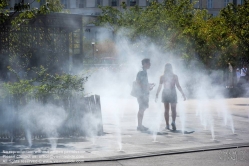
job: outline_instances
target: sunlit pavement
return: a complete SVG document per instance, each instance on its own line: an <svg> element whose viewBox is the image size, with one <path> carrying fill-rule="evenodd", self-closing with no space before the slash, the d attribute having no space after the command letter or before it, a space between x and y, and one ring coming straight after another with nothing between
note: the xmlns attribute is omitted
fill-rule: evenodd
<svg viewBox="0 0 249 166"><path fill-rule="evenodd" d="M216 149L225 149L231 147L245 147L249 146L249 117L249 98L244 98L201 100L195 100L179 101L177 108L178 115L176 123L177 127L177 131L173 132L164 129L165 125L163 114L163 106L161 102L155 103L152 98L150 102L150 107L145 113L143 122L144 126L149 127L150 131L143 133L136 130L137 122L136 116L138 110L138 106L135 98L126 98L118 99L101 97L102 109L102 115L105 135L101 136L95 136L84 138L59 138L57 144L57 149L50 149L51 145L47 139L41 140L34 140L31 149L27 145L28 143L24 140L12 143L8 142L1 142L0 148L1 154L0 164L10 164L14 162L19 165L43 163L50 163L71 162L116 160L125 158L130 159L139 157L154 156L162 154L176 154L186 152L195 152ZM17 151L18 155L13 155L10 151Z"/></svg>
<svg viewBox="0 0 249 166"><path fill-rule="evenodd" d="M87 162L60 164L56 164L56 166L72 165L73 166L83 165L92 166L148 166L168 166L166 165L175 166L191 166L195 165L200 166L208 166L212 165L217 166L248 166L249 160L249 148L234 148L232 149L217 150L209 151L204 151L192 153L186 153L170 155L163 155L148 157L144 157L132 159L117 160L109 161L99 161Z"/></svg>

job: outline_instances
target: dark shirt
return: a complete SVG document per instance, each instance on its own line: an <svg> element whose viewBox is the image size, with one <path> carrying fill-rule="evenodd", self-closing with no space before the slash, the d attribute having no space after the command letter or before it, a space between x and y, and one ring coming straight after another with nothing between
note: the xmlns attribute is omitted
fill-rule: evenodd
<svg viewBox="0 0 249 166"><path fill-rule="evenodd" d="M149 84L148 80L147 71L145 70L141 70L143 71L139 71L137 74L136 80L140 86L141 89L140 94L143 95L149 95Z"/></svg>

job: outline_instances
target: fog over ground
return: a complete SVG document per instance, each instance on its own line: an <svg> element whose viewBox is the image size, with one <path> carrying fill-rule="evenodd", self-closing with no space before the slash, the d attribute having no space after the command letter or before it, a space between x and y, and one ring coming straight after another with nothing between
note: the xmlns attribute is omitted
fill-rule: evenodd
<svg viewBox="0 0 249 166"><path fill-rule="evenodd" d="M164 112L163 103L161 103L161 97L162 89L157 102L155 102L155 96L159 81L160 76L164 73L164 64L171 63L173 67L173 72L178 76L180 84L186 96L187 100L192 100L193 96L199 102L195 107L196 111L196 115L200 120L200 125L202 125L204 130L210 130L210 138L215 139L214 117L218 116L222 118L225 126L231 127L231 132L235 133L233 121L230 111L227 108L223 93L225 85L223 83L217 84L213 81L221 82L221 71L213 71L209 74L195 61L191 62L193 67L187 69L184 61L180 59L179 55L175 55L170 52L164 52L157 46L144 38L137 42L136 45L123 35L123 30L117 33L115 38L117 53L117 57L120 66L113 70L108 67L94 69L85 86L85 94L93 95L96 94L100 96L102 110L103 124L113 123L115 126L113 130L117 137L117 144L122 151L122 120L129 109L138 112L138 105L136 99L130 95L132 84L135 81L138 71L142 69L141 59L146 58L150 58L151 62L151 67L148 71L148 78L150 83L155 83L156 85L150 94L150 107L145 112L143 124L149 127L153 134L153 139L156 140L156 132L161 130L160 125L165 123L163 116ZM25 128L25 132L29 147L32 147L32 133L39 131L43 131L50 138L58 137L58 132L63 126L68 119L68 113L61 107L49 104L45 105L35 101L33 101L19 110L20 115L18 120L22 123ZM81 118L80 116L75 119L71 120L69 124L84 131L89 139L95 145L96 129L96 125L100 123L99 119L90 113ZM186 106L180 93L177 91L178 97L177 116L177 128L184 132L186 129L186 121L188 118L186 114ZM6 106L1 106L2 111L0 124L2 128L10 128L13 124L16 110ZM130 127L136 130L137 122L137 116L130 120ZM86 110L79 103L76 115L80 115ZM50 139L51 148L56 148L57 139ZM209 102L214 102L217 107L211 108L207 106ZM81 69L84 74L83 65L73 67L78 70L74 74ZM193 89L192 94L189 92L190 86ZM103 36L100 31L100 37Z"/></svg>
<svg viewBox="0 0 249 166"><path fill-rule="evenodd" d="M118 126L120 126L120 122L128 110L138 111L138 105L136 99L130 95L133 81L135 81L138 71L142 69L141 60L144 58L150 58L151 62L151 68L147 71L149 82L156 84L155 88L150 92L150 107L145 112L145 116L143 123L150 128L153 132L161 130L160 125L165 123L164 120L164 110L163 103L161 103L161 91L157 102L155 102L155 96L159 81L160 76L163 75L164 69L164 65L167 63L171 63L173 68L173 72L177 75L181 86L186 96L187 100L192 100L193 98L199 102L195 107L196 111L196 116L199 117L200 123L203 127L204 130L210 130L213 141L215 139L214 128L215 123L214 119L218 116L222 118L224 122L224 126L228 126L234 134L234 129L233 120L230 112L227 108L224 93L225 84L222 80L222 71L208 71L203 68L204 65L200 64L196 61L190 62L191 66L190 68L186 67L185 62L179 56L166 51L167 52L160 51L161 49L154 44L144 39L135 44L131 42L120 31L116 37L116 46L118 53L117 57L121 66L115 71L108 69L100 69L93 73L86 85L86 92L93 94L99 94L101 97L102 111L104 123L109 123L110 118ZM178 100L177 113L177 127L183 132L185 131L186 121L188 117L186 115L186 106L182 96L177 89ZM136 128L137 122L136 116L131 121L131 128ZM215 103L216 108L211 108L207 106L211 102ZM193 92L189 92L191 88ZM153 117L151 119L146 117Z"/></svg>

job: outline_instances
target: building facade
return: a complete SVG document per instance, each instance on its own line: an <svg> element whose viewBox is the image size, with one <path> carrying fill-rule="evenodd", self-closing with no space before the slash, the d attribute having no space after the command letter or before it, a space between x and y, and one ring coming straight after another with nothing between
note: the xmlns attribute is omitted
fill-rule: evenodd
<svg viewBox="0 0 249 166"><path fill-rule="evenodd" d="M72 14L91 15L97 15L101 14L101 11L98 7L99 5L104 6L112 6L117 8L121 8L122 1L126 3L128 7L137 5L141 7L145 7L149 5L154 0L60 0L63 5L64 5L65 9L69 9ZM225 7L228 3L233 3L237 5L240 5L244 3L244 0L189 0L192 2L196 2L195 7L198 8L202 9L206 9L210 12L209 13L214 15L215 16L218 14L221 9ZM35 7L39 7L39 6L44 4L52 0L40 0L40 2L39 2L32 0L24 0L24 3L30 3L31 8ZM20 0L10 0L9 3L9 8L13 8L15 4L15 3L19 3L22 1ZM160 3L164 1L165 0L155 0Z"/></svg>
<svg viewBox="0 0 249 166"><path fill-rule="evenodd" d="M98 15L102 12L101 11L98 7L99 5L104 6L112 6L117 8L121 8L122 1L126 3L128 7L137 5L140 7L145 7L149 5L154 0L61 0L61 3L64 4L65 8L70 10L72 14L94 15ZM210 12L209 13L215 16L218 15L218 14L220 10L228 5L228 3L233 3L237 5L240 5L244 3L244 0L189 0L192 2L196 2L195 7L198 8L202 9L206 9ZM165 0L155 0L160 3L164 1Z"/></svg>
<svg viewBox="0 0 249 166"><path fill-rule="evenodd" d="M234 3L236 5L240 5L244 3L244 0L198 0L196 6L198 8L203 9L207 9L211 15L212 14L213 16L217 16L218 15L220 10L225 7L230 3Z"/></svg>
<svg viewBox="0 0 249 166"><path fill-rule="evenodd" d="M122 2L125 2L127 5L129 7L137 5L140 7L144 7L144 8L149 5L154 0L60 0L62 4L63 4L65 9L69 10L71 14L77 14L85 16L88 16L84 18L93 18L101 14L101 11L98 6L100 5L103 6L111 6L119 9L123 8L121 6ZM244 3L244 0L190 0L191 2L195 2L195 8L203 9L207 9L212 16L217 16L220 10L225 7L230 3L233 3L237 5L240 5ZM97 27L93 24L86 24L88 25L84 25L83 30L84 39L91 41L92 45L94 49L95 50L95 43L99 43L99 32L100 28ZM40 0L40 3L35 0L24 0L24 3L29 3L31 8L38 8L42 5L46 4L46 2L53 1L55 0ZM105 29L105 32L106 38L112 39L114 36L113 30L110 27L109 29ZM9 3L9 9L13 8L16 3L19 3L23 0L10 0ZM165 0L156 0L157 2L161 3ZM92 53L94 54L95 51Z"/></svg>

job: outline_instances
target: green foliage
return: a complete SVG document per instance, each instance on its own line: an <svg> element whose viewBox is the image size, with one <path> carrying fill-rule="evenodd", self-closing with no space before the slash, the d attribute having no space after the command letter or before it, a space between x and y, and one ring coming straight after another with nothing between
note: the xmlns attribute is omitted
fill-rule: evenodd
<svg viewBox="0 0 249 166"><path fill-rule="evenodd" d="M39 68L33 68L32 70L36 75L37 76L31 79L21 79L17 76L16 71L10 68L8 69L12 72L15 73L17 77L17 81L15 82L6 82L1 84L1 88L2 92L1 96L4 98L9 95L10 95L16 100L20 102L24 99L26 100L31 99L37 99L42 101L46 101L48 98L57 99L65 99L75 94L81 95L83 96L84 87L83 86L86 81L87 81L88 77L86 76L75 75L65 74L48 74L47 69L42 66Z"/></svg>
<svg viewBox="0 0 249 166"><path fill-rule="evenodd" d="M212 17L205 9L202 10L194 8L194 3L192 3L188 0L166 0L162 3L158 3L153 0L150 5L143 9L137 6L128 8L125 6L120 10L110 7L101 7L103 14L99 17L98 24L110 27L111 26L115 32L123 27L129 29L125 35L133 41L135 46L138 39L145 38L154 43L163 50L167 52L172 52L180 58L187 60L196 59L204 63L209 68L222 68L227 65L228 62L237 63L241 56L248 56L249 42L249 1L246 0L244 5L236 6L229 4L226 8L222 10L220 15L216 17Z"/></svg>
<svg viewBox="0 0 249 166"><path fill-rule="evenodd" d="M62 12L63 6L60 2L60 0L50 0L50 1L43 5L39 8L34 8L30 9L30 5L28 3L24 4L19 3L18 5L14 7L15 13L19 13L18 17L17 15L13 20L11 20L12 25L12 29L17 30L21 27L19 26L25 24L29 23L29 21L37 16L37 15L42 14L48 14L54 12ZM8 0L0 0L0 23L4 23L5 21L9 19L10 11L5 9L5 7L8 7ZM35 0L38 2L40 2L40 0Z"/></svg>
<svg viewBox="0 0 249 166"><path fill-rule="evenodd" d="M0 24L5 22L9 15L8 10L5 9L6 6L7 8L8 4L7 0L0 0Z"/></svg>
<svg viewBox="0 0 249 166"><path fill-rule="evenodd" d="M245 57L249 55L249 0L245 0L244 4L240 6L236 6L232 4L230 4L225 8L221 11L220 16L223 20L224 18L224 25L228 27L231 32L236 35L236 36L239 40L238 41L238 48L240 51L240 55L243 57Z"/></svg>
<svg viewBox="0 0 249 166"><path fill-rule="evenodd" d="M0 0L0 9L3 9L4 8L8 5L7 0Z"/></svg>
<svg viewBox="0 0 249 166"><path fill-rule="evenodd" d="M4 8L8 6L8 1L6 0L0 0L0 13L3 13L4 12Z"/></svg>
<svg viewBox="0 0 249 166"><path fill-rule="evenodd" d="M39 8L30 9L27 4L19 4L19 7L15 7L15 12L11 14L11 18L9 15L9 11L4 9L8 1L0 0L0 23L4 23L6 21L11 21L11 29L8 35L9 43L8 54L4 57L8 62L8 69L11 73L10 82L0 82L0 99L11 99L18 104L24 104L34 99L44 102L50 99L55 100L65 100L74 95L79 95L84 96L84 84L88 78L87 76L79 75L73 75L62 73L60 69L56 70L59 56L61 59L62 55L55 55L55 53L48 49L52 47L50 45L53 40L55 51L63 48L66 38L62 35L65 35L64 31L60 29L53 29L34 26L24 26L34 20L39 15L45 15L54 12L61 12L63 6L60 4L60 0L51 0L47 3ZM31 63L35 63L39 64L40 60L45 66L29 68ZM39 36L31 36L35 34L29 31L34 31L39 32ZM39 49L36 48L32 45L34 42ZM42 60L37 56L38 55L42 55ZM20 76L20 71L22 71L22 76ZM59 72L61 73L54 73Z"/></svg>
<svg viewBox="0 0 249 166"><path fill-rule="evenodd" d="M193 6L189 0L182 0L176 1L172 0L168 0L163 3L159 3L152 1L150 5L144 9L140 8L137 6L128 8L124 8L120 11L116 9L109 7L101 7L103 14L99 18L99 25L106 25L106 23L114 27L114 31L124 27L130 29L126 35L130 37L134 42L137 39L146 37L149 40L165 50L170 50L172 51L177 49L183 52L187 49L184 47L185 43L183 43L185 34L184 30L192 26L193 22L194 15L197 13Z"/></svg>
<svg viewBox="0 0 249 166"><path fill-rule="evenodd" d="M47 0L47 3L43 5L38 8L29 8L30 4L28 3L23 4L21 3L16 4L14 9L16 11L0 10L6 13L5 18L1 17L0 22L6 22L0 26L11 28L4 31L8 33L8 37L6 40L9 44L7 55L2 55L6 61L6 64L10 65L17 70L25 70L31 66L28 65L32 64L37 63L37 66L42 65L47 68L53 68L59 60L58 59L59 56L55 55L51 52L55 50L63 50L64 46L66 42L66 38L63 35L65 32L58 28L56 30L49 27L39 26L41 27L31 25L36 21L41 21L36 17L39 16L44 15L56 12L62 12L63 7L60 3L60 0ZM7 6L7 1L0 1L1 6ZM55 49L51 50L51 43L52 41ZM39 32L39 35L34 35L34 32ZM42 54L43 59L41 60L40 56L38 56ZM34 0L38 2L40 0ZM27 27L26 24L30 24ZM8 26L4 25L7 24Z"/></svg>
<svg viewBox="0 0 249 166"><path fill-rule="evenodd" d="M63 6L60 2L59 0L52 0L54 1L50 1L43 5L39 8L34 8L32 9L26 8L23 10L19 11L19 15L16 17L11 21L12 25L12 29L17 30L19 30L20 26L20 25L27 24L38 15L44 14L43 15L55 12L61 12L63 8ZM40 1L38 0L37 0L38 2Z"/></svg>

